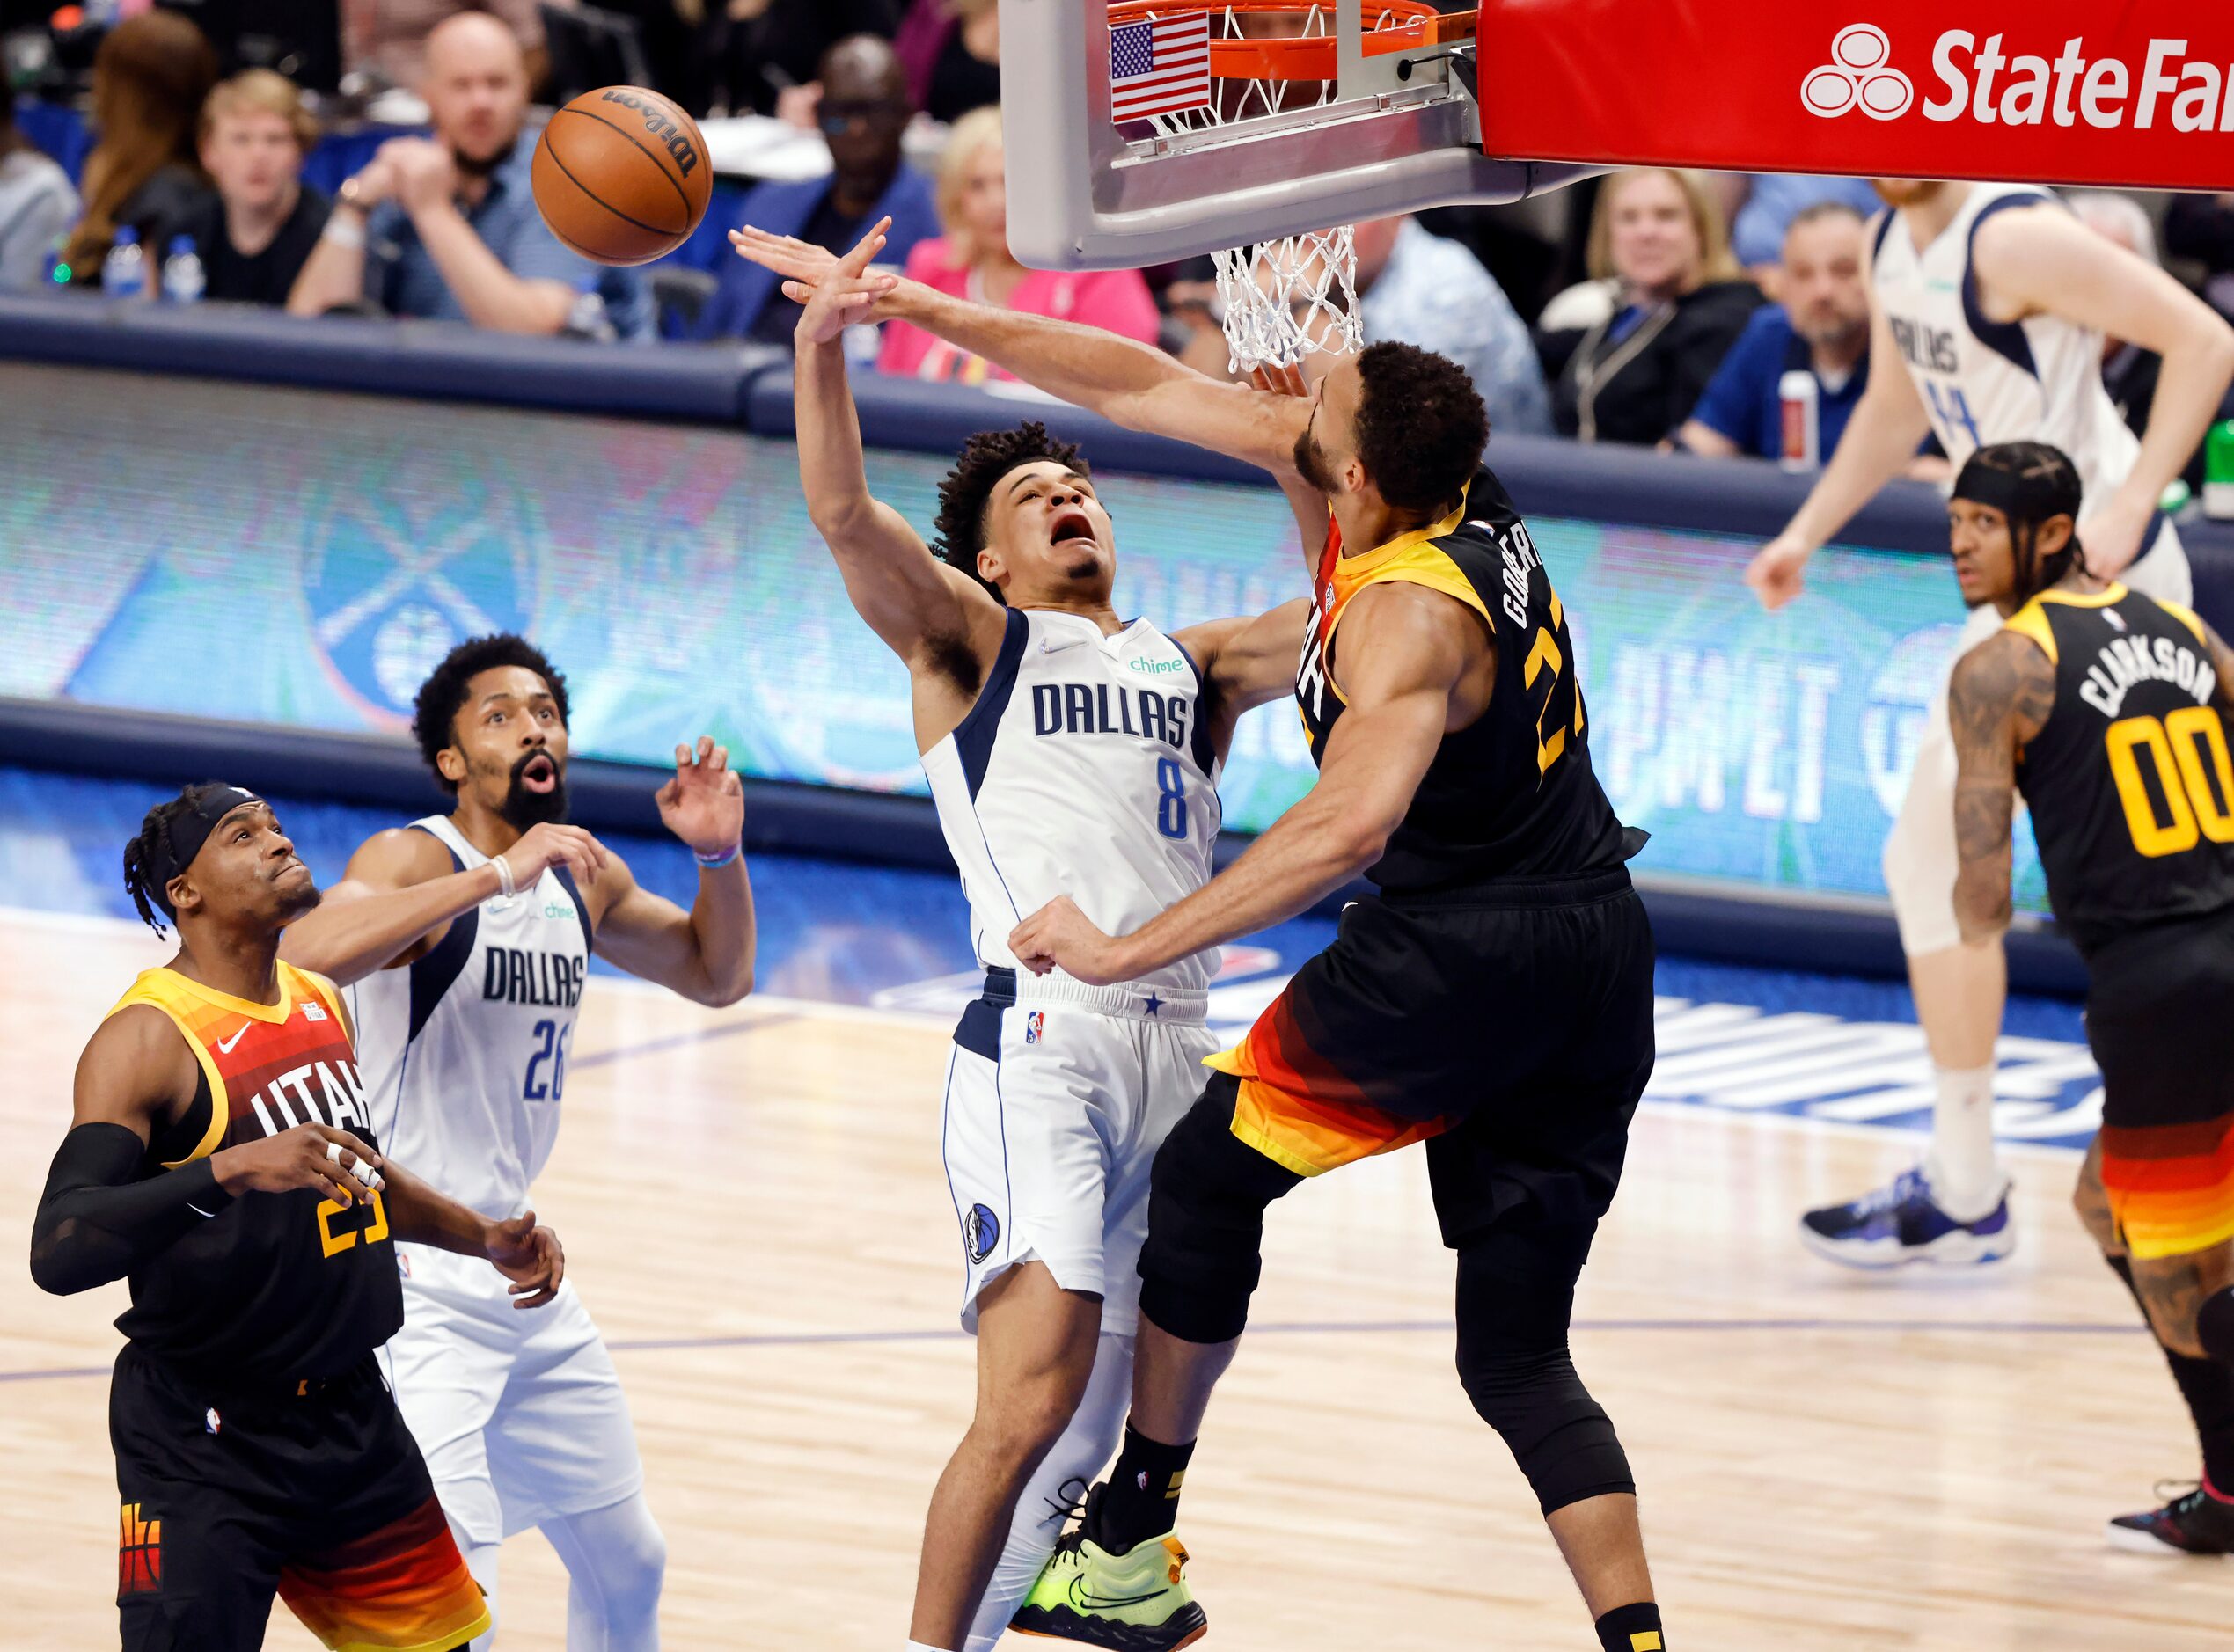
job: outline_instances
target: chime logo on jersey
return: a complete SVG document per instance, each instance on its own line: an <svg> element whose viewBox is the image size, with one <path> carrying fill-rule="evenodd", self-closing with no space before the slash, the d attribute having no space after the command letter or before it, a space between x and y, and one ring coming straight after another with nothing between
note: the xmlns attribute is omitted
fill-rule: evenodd
<svg viewBox="0 0 2234 1652"><path fill-rule="evenodd" d="M1036 1043L1042 1035L1044 1025L1044 1012L1033 1011L1028 1014L1025 1023L1025 1042L1029 1045Z"/></svg>
<svg viewBox="0 0 2234 1652"><path fill-rule="evenodd" d="M1000 1229L999 1218L992 1210L981 1202L972 1205L963 1218L963 1236L967 1253L971 1262L981 1262L990 1254L998 1243Z"/></svg>
<svg viewBox="0 0 2234 1652"><path fill-rule="evenodd" d="M2020 49L2027 42L1996 31L1981 39L1970 29L1946 29L1933 42L1930 66L1940 90L1921 106L1923 118L1942 124L1967 118L1981 126L2157 129L2160 114L2172 131L2185 134L2234 131L2234 75L2224 69L2223 46L2192 40L2188 37L2149 39L2138 66L2119 56L2089 56L2084 36L2033 41L2035 53ZM1910 77L1891 65L1892 46L1886 31L1871 24L1856 22L1837 31L1830 49L1832 61L1806 71L1799 86L1803 106L1818 117L1834 120L1855 110L1873 120L1892 121L1908 113L1916 96Z"/></svg>

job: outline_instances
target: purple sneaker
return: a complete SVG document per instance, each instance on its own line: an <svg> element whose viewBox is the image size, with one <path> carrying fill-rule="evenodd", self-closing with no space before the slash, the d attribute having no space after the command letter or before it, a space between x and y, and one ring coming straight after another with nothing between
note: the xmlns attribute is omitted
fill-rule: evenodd
<svg viewBox="0 0 2234 1652"><path fill-rule="evenodd" d="M2016 1243L2005 1187L1993 1210L1971 1223L1955 1220L1937 1205L1922 1168L1915 1168L1853 1202L1812 1210L1802 1217L1800 1236L1809 1249L1829 1261L1863 1269L1887 1269L1915 1261L1959 1267L1989 1264L2009 1254Z"/></svg>

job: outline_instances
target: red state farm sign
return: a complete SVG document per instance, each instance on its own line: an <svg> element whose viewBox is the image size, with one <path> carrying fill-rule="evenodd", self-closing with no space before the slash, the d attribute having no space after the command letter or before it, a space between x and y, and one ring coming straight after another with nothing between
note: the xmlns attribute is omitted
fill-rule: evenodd
<svg viewBox="0 0 2234 1652"><path fill-rule="evenodd" d="M1981 4L1862 0L1770 10L1727 0L1508 0L1481 11L1480 84L1485 150L1504 158L1674 164L1721 169L2081 183L2187 189L2234 189L2234 8L2221 0L1987 0Z"/></svg>

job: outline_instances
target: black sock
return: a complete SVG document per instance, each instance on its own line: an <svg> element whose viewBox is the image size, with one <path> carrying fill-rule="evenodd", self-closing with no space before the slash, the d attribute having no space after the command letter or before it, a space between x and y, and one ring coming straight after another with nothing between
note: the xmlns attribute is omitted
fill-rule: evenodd
<svg viewBox="0 0 2234 1652"><path fill-rule="evenodd" d="M2220 1496L2234 1496L2234 1366L2214 1359L2196 1359L2164 1348L2163 1354L2194 1421L2201 1447L2203 1476ZM2105 1259L2141 1303L2134 1283L2129 1259L2120 1256ZM2217 1311L2234 1319L2234 1291L2223 1292L2206 1301L2204 1314L2212 1315L2215 1304L2223 1297L2230 1300L2230 1308Z"/></svg>
<svg viewBox="0 0 2234 1652"><path fill-rule="evenodd" d="M1664 1652L1665 1643L1661 1630L1661 1619L1656 1603L1647 1601L1617 1607L1596 1619L1595 1626L1603 1652Z"/></svg>
<svg viewBox="0 0 2234 1652"><path fill-rule="evenodd" d="M1185 1472L1194 1444L1167 1445L1145 1436L1128 1422L1120 1454L1093 1508L1089 1531L1096 1544L1111 1553L1124 1553L1140 1542L1173 1531Z"/></svg>

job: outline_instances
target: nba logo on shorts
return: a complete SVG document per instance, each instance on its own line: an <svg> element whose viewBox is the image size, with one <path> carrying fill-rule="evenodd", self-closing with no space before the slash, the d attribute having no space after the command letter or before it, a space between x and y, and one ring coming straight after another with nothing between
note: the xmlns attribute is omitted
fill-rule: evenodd
<svg viewBox="0 0 2234 1652"><path fill-rule="evenodd" d="M963 1218L963 1236L969 1258L972 1264L985 1261L998 1243L1000 1229L999 1218L985 1204L979 1202L972 1205Z"/></svg>
<svg viewBox="0 0 2234 1652"><path fill-rule="evenodd" d="M1025 1024L1025 1041L1028 1045L1036 1043L1042 1035L1044 1025L1044 1012L1035 1011L1028 1014Z"/></svg>

